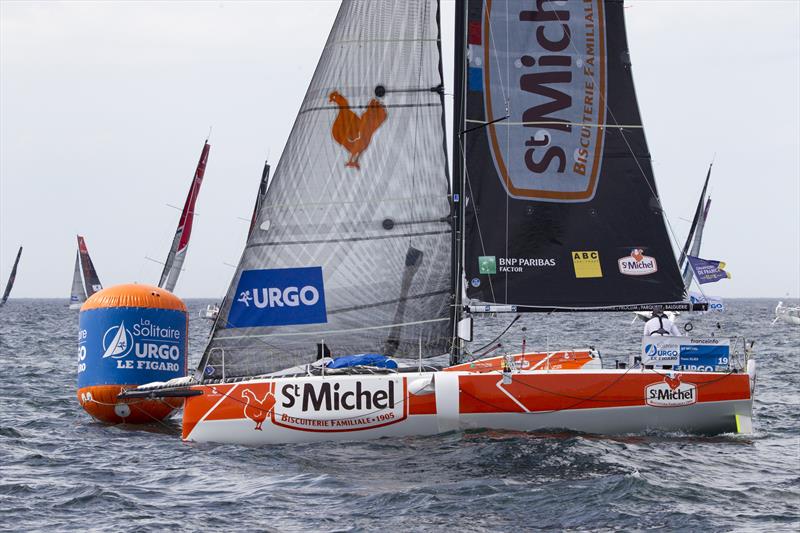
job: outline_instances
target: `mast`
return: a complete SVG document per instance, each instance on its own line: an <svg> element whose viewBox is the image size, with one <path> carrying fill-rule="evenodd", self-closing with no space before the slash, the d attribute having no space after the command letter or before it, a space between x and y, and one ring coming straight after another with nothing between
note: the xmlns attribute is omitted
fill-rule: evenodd
<svg viewBox="0 0 800 533"><path fill-rule="evenodd" d="M181 271L188 247L195 211L195 205L204 174L210 149L210 146L206 138L187 197L169 253L164 266L158 286L169 291L173 291Z"/></svg>
<svg viewBox="0 0 800 533"><path fill-rule="evenodd" d="M6 286L1 300L0 301L0 305L4 305L9 296L14 284L16 276L18 264L21 256L22 250L22 246L20 246L17 254Z"/></svg>
<svg viewBox="0 0 800 533"><path fill-rule="evenodd" d="M453 342L450 359L450 364L457 364L460 357L461 348L458 334L458 323L462 315L463 273L463 264L464 180L464 152L462 148L465 112L464 114L464 81L466 64L464 54L466 47L466 31L465 27L466 13L466 1L457 1L455 8L454 57L454 90L452 166L453 170L452 187L452 203L453 233L452 248L453 314L454 329Z"/></svg>

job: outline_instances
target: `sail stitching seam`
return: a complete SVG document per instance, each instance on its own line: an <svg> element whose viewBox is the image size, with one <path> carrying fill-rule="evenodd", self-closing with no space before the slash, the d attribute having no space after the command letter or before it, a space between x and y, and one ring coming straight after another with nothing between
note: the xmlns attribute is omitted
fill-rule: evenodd
<svg viewBox="0 0 800 533"><path fill-rule="evenodd" d="M449 321L449 317L447 318L431 319L427 320L384 325L359 328L355 328L335 330L317 331L302 332L249 335L227 336L218 335L215 340L221 341L226 340L238 340L246 338L259 338L274 337L297 336L305 336L342 333L352 332L384 329L396 327L407 326L431 323Z"/></svg>

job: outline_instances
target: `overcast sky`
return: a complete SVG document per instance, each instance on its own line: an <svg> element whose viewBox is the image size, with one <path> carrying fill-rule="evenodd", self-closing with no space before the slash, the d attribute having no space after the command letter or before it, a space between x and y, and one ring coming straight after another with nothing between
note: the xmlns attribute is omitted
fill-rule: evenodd
<svg viewBox="0 0 800 533"><path fill-rule="evenodd" d="M104 286L133 281L157 284L162 266L145 258L165 259L180 213L170 205L182 206L208 127L213 126L209 164L198 202L193 237L176 293L183 297L222 297L242 250L264 158L276 165L338 8L338 1L192 2L1 2L0 8L0 283L4 284L18 246L25 246L13 297L68 297L76 248L75 233L83 234ZM634 78L661 196L678 239L686 234L708 163L716 153L711 189L713 201L701 256L726 261L734 278L704 287L708 293L732 297L797 297L800 292L800 33L800 1L709 1L703 2L635 0L625 4ZM447 92L452 92L453 1L443 1L443 46Z"/></svg>

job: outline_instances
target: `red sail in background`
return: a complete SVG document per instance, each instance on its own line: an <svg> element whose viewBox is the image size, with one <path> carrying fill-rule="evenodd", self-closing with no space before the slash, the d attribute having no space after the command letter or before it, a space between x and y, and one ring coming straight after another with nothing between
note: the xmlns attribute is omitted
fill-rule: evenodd
<svg viewBox="0 0 800 533"><path fill-rule="evenodd" d="M202 182L210 150L210 146L206 140L203 148L179 222L158 286L169 291L173 291L182 268L191 234L196 202Z"/></svg>
<svg viewBox="0 0 800 533"><path fill-rule="evenodd" d="M96 292L102 290L102 285L91 259L84 239L81 235L77 236L81 268L83 273L84 286L87 298L91 296Z"/></svg>

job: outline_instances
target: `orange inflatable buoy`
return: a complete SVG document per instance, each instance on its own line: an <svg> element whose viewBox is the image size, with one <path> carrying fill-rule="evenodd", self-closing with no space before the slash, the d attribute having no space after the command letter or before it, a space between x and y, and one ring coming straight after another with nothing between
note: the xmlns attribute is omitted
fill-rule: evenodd
<svg viewBox="0 0 800 533"><path fill-rule="evenodd" d="M122 391L141 384L181 377L187 375L188 318L186 305L177 297L164 289L147 285L125 284L104 289L91 296L81 307L79 319L78 376L77 398L80 404L93 418L110 423L148 423L162 420L181 405L182 399L175 398L154 400L134 399L117 399Z"/></svg>

